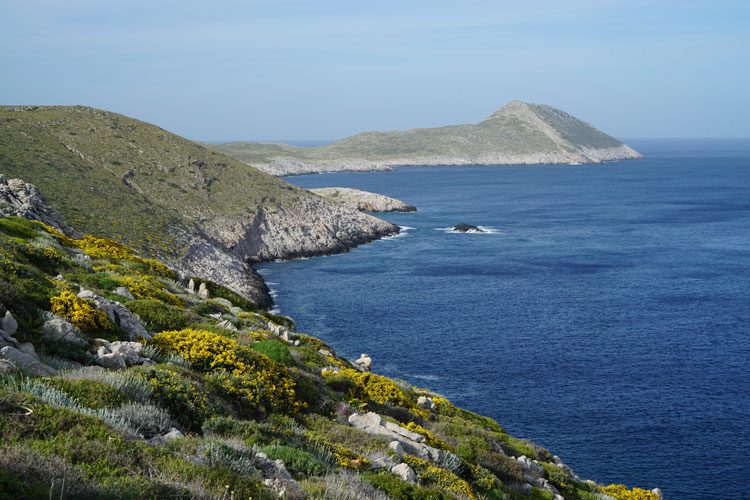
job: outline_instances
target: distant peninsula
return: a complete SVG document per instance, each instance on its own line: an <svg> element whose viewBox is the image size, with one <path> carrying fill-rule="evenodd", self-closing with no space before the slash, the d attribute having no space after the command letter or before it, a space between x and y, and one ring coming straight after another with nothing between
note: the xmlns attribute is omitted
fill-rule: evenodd
<svg viewBox="0 0 750 500"><path fill-rule="evenodd" d="M395 166L480 165L492 165L596 163L641 158L640 154L620 141L563 111L548 105L510 101L479 123L386 132L365 132L342 139L331 144L313 148L297 147L284 144L237 142L207 146L266 172L279 176L324 172L348 171L388 170Z"/></svg>

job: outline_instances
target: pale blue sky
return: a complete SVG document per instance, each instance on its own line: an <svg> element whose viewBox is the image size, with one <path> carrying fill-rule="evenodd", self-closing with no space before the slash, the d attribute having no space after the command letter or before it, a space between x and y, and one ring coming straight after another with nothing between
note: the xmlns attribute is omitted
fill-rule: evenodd
<svg viewBox="0 0 750 500"><path fill-rule="evenodd" d="M108 109L148 121L187 137L204 140L257 139L333 139L365 130L406 128L478 121L508 100L518 99L555 105L618 137L750 137L750 1L578 0L492 2L452 1L277 1L3 0L0 6L0 101L4 104L82 104Z"/></svg>

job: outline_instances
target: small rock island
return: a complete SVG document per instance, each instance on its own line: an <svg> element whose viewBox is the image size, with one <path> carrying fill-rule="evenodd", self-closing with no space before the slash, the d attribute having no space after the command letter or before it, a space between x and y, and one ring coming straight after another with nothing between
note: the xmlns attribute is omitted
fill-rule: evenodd
<svg viewBox="0 0 750 500"><path fill-rule="evenodd" d="M483 233L487 232L479 227L474 225L464 223L455 224L451 229L458 232L465 233Z"/></svg>

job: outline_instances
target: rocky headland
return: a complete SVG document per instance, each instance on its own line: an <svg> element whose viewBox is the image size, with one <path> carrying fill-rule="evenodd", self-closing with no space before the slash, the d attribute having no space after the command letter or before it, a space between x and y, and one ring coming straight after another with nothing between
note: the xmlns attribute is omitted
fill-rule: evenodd
<svg viewBox="0 0 750 500"><path fill-rule="evenodd" d="M510 101L479 123L386 132L367 132L348 137L328 145L312 148L295 147L282 144L267 144L247 142L236 142L209 147L277 176L324 172L345 171L388 170L395 166L480 165L520 165L594 163L642 158L639 153L616 139L563 111L547 105Z"/></svg>
<svg viewBox="0 0 750 500"><path fill-rule="evenodd" d="M272 303L268 289L251 266L254 262L336 253L399 231L398 226L335 203L149 124L110 112L79 106L6 106L0 109L0 174L21 178L42 190L51 205L70 223L83 232L118 239L147 255L159 258L185 275L200 275L224 285L266 307ZM22 189L16 189L19 204L27 195ZM38 213L39 220L46 220L44 214Z"/></svg>
<svg viewBox="0 0 750 500"><path fill-rule="evenodd" d="M351 188L335 187L320 188L310 189L310 191L332 202L334 202L347 208L364 212L415 212L417 208L403 201L380 194Z"/></svg>

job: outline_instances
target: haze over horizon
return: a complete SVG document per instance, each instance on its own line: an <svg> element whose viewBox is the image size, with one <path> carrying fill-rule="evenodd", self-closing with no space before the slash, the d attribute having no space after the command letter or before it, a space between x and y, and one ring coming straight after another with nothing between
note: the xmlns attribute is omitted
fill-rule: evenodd
<svg viewBox="0 0 750 500"><path fill-rule="evenodd" d="M556 106L619 138L694 137L750 137L750 95L747 91L750 3L739 1L609 1L577 0L564 3L540 0L518 5L512 2L382 2L366 5L341 1L213 2L169 2L72 0L68 2L9 0L0 10L6 23L0 36L1 104L81 104L115 111L152 123L189 138L204 141L313 139L331 140L367 130L389 130L477 122L511 99Z"/></svg>

